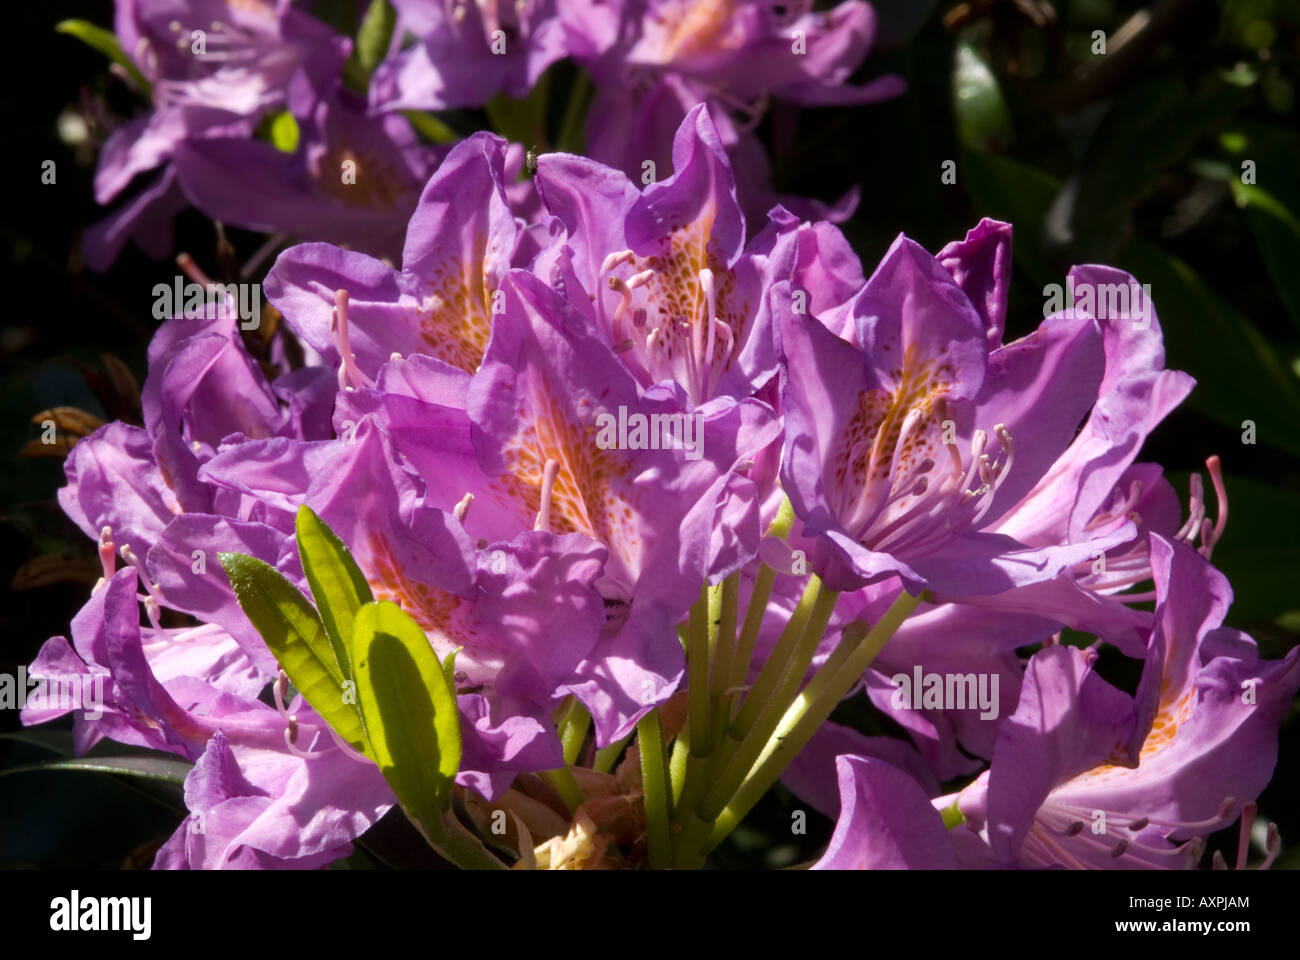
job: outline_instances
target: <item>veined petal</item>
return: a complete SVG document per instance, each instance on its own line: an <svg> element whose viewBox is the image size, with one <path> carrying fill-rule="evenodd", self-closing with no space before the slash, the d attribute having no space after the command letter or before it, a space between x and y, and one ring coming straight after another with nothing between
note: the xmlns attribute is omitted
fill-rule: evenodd
<svg viewBox="0 0 1300 960"><path fill-rule="evenodd" d="M919 785L905 773L880 760L854 756L840 756L837 761L841 798L840 815L827 852L811 869L951 869L957 866L952 844L941 818Z"/></svg>

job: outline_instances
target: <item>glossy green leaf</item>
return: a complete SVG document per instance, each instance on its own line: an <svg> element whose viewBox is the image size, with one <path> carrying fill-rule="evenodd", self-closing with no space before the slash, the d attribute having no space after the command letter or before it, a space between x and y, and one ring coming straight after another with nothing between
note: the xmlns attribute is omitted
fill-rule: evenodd
<svg viewBox="0 0 1300 960"><path fill-rule="evenodd" d="M357 33L356 52L361 67L368 73L372 73L388 53L396 24L397 16L396 11L389 0L372 0Z"/></svg>
<svg viewBox="0 0 1300 960"><path fill-rule="evenodd" d="M445 144L456 142L459 138L455 130L433 114L427 112L415 110L403 110L402 113L411 124L413 128L433 142Z"/></svg>
<svg viewBox="0 0 1300 960"><path fill-rule="evenodd" d="M1241 445L1244 421L1255 423L1256 442L1300 454L1300 436L1294 426L1300 419L1300 384L1271 345L1245 316L1219 295L1184 262L1143 241L1132 242L1121 264L1142 283L1149 284L1164 333L1168 367L1192 372L1217 371L1219 375L1202 377L1188 400L1193 407L1227 428L1220 437L1206 437L1207 449L1224 451Z"/></svg>
<svg viewBox="0 0 1300 960"><path fill-rule="evenodd" d="M374 758L409 818L437 853L466 869L501 869L505 866L488 852L479 838L460 823L451 808L451 791L461 756L460 718L453 685L420 626L394 602L382 601L364 605L356 616L350 647L356 676L358 698Z"/></svg>
<svg viewBox="0 0 1300 960"><path fill-rule="evenodd" d="M0 740L6 740L33 745L65 757L71 757L75 753L72 732L41 727L33 727L0 734Z"/></svg>
<svg viewBox="0 0 1300 960"><path fill-rule="evenodd" d="M873 0L872 5L878 24L876 46L899 47L913 38L924 26L937 5L937 0Z"/></svg>
<svg viewBox="0 0 1300 960"><path fill-rule="evenodd" d="M454 695L456 690L455 671L455 663L457 655L464 647L457 647L448 654L442 662L442 669L448 685Z"/></svg>
<svg viewBox="0 0 1300 960"><path fill-rule="evenodd" d="M1246 184L1234 177L1228 181L1238 204L1259 248L1262 260L1280 298L1295 322L1300 325L1300 249L1300 219L1276 197L1259 186Z"/></svg>
<svg viewBox="0 0 1300 960"><path fill-rule="evenodd" d="M546 114L552 71L548 70L539 77L538 81L524 98L516 99L498 93L483 106L494 131L509 140L531 146L547 143Z"/></svg>
<svg viewBox="0 0 1300 960"><path fill-rule="evenodd" d="M348 647L353 631L353 622L358 610L374 599L368 583L343 541L305 504L300 507L296 519L296 531L299 556L323 625L330 642L342 679L353 680L353 675Z"/></svg>
<svg viewBox="0 0 1300 960"><path fill-rule="evenodd" d="M269 140L276 149L282 152L291 154L296 152L300 139L300 131L297 121L289 111L284 110L270 118L268 129Z"/></svg>
<svg viewBox="0 0 1300 960"><path fill-rule="evenodd" d="M54 27L57 32L75 37L108 57L127 71L133 81L146 96L151 92L151 85L138 68L124 52L118 39L113 32L96 26L86 21L77 19L69 19L59 23Z"/></svg>
<svg viewBox="0 0 1300 960"><path fill-rule="evenodd" d="M374 758L405 809L431 832L437 832L450 802L452 782L459 768L461 751L460 720L454 692L422 628L395 603L384 601L365 604L356 616L350 644L356 679L358 699Z"/></svg>
<svg viewBox="0 0 1300 960"><path fill-rule="evenodd" d="M1196 141L1222 126L1250 97L1249 91L1225 82L1210 83L1190 96L1183 83L1164 75L1123 92L1115 101L1089 138L1076 174L1066 179L1052 209L1047 225L1052 241L1095 261L1110 262L1130 232L1125 226L1136 204L1151 193L1157 180L1186 157Z"/></svg>
<svg viewBox="0 0 1300 960"><path fill-rule="evenodd" d="M240 554L220 553L219 558L229 577L239 604L295 686L317 712L346 741L359 751L369 755L358 705L336 660L324 626L309 602L295 586L271 566L255 558Z"/></svg>
<svg viewBox="0 0 1300 960"><path fill-rule="evenodd" d="M958 181L965 186L979 216L997 219L1017 225L1013 254L1016 264L1027 273L1039 288L1051 283L1063 283L1063 277L1041 250L1038 231L1034 225L1041 224L1049 206L1060 185L1058 181L1034 168L1007 157L995 154L985 155L968 150L963 151L959 163Z"/></svg>
<svg viewBox="0 0 1300 960"><path fill-rule="evenodd" d="M1009 111L993 72L969 43L960 42L956 45L953 75L953 106L959 142L966 148L983 151L1009 143L1014 138Z"/></svg>
<svg viewBox="0 0 1300 960"><path fill-rule="evenodd" d="M62 758L27 764L0 770L0 777L25 772L48 771L72 771L111 774L182 784L193 765L173 757L159 755L155 756L142 756Z"/></svg>

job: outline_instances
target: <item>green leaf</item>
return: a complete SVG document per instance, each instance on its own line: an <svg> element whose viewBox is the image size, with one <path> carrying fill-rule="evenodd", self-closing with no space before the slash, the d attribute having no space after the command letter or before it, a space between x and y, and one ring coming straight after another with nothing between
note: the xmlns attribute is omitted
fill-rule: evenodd
<svg viewBox="0 0 1300 960"><path fill-rule="evenodd" d="M363 605L355 620L350 652L356 675L358 698L373 756L409 819L437 853L466 869L504 869L504 865L487 851L479 838L461 824L451 809L451 790L461 759L460 720L454 687L420 626L394 602L382 601Z"/></svg>
<svg viewBox="0 0 1300 960"><path fill-rule="evenodd" d="M556 150L580 155L585 153L585 132L586 120L594 94L594 87L589 74L580 67L576 67L572 85L569 90L568 99L556 144Z"/></svg>
<svg viewBox="0 0 1300 960"><path fill-rule="evenodd" d="M443 121L434 115L423 111L413 110L400 111L411 124L414 129L435 143L453 143L460 139L455 131Z"/></svg>
<svg viewBox="0 0 1300 960"><path fill-rule="evenodd" d="M452 783L459 768L461 748L459 712L454 692L424 631L409 615L391 601L366 603L356 616L350 645L356 677L358 701L376 762L409 815L432 833L437 834L450 804Z"/></svg>
<svg viewBox="0 0 1300 960"><path fill-rule="evenodd" d="M72 734L68 731L39 728L27 728L7 733L0 733L0 740L8 740L33 745L65 757L70 757L75 753Z"/></svg>
<svg viewBox="0 0 1300 960"><path fill-rule="evenodd" d="M872 5L878 25L876 47L884 46L893 49L901 46L913 38L928 21L930 15L937 4L937 0L873 0Z"/></svg>
<svg viewBox="0 0 1300 960"><path fill-rule="evenodd" d="M1009 112L996 78L991 70L969 43L959 41L954 52L955 60L953 72L953 106L959 142L966 148L982 151L1009 143L1014 136Z"/></svg>
<svg viewBox="0 0 1300 960"><path fill-rule="evenodd" d="M239 604L295 686L317 712L346 741L359 751L369 755L359 708L355 697L347 698L346 680L337 662L324 626L309 602L296 587L271 566L253 557L231 553L220 553L219 558L229 577Z"/></svg>
<svg viewBox="0 0 1300 960"><path fill-rule="evenodd" d="M1272 346L1246 317L1214 292L1185 262L1144 241L1134 240L1125 253L1122 265L1141 282L1150 285L1163 330L1169 368L1192 372L1218 370L1220 375L1201 379L1189 398L1190 405L1228 428L1223 439L1206 437L1209 448L1240 445L1244 420L1256 423L1258 441L1300 455L1300 436L1293 426L1300 421L1300 385Z"/></svg>
<svg viewBox="0 0 1300 960"><path fill-rule="evenodd" d="M341 78L345 87L363 95L367 93L369 85L369 75L361 66L355 50L344 63Z"/></svg>
<svg viewBox="0 0 1300 960"><path fill-rule="evenodd" d="M1109 262L1129 232L1124 226L1135 205L1150 193L1164 173L1184 159L1198 139L1220 128L1251 96L1249 91L1225 82L1211 83L1190 96L1182 83L1164 76L1134 87L1120 95L1089 140L1075 176L1068 178L1053 208L1050 227L1056 241L1099 261Z"/></svg>
<svg viewBox="0 0 1300 960"><path fill-rule="evenodd" d="M1228 183L1259 248L1265 268L1272 279L1279 297L1296 323L1300 326L1300 273L1296 268L1300 261L1300 219L1277 198L1260 187L1242 183L1238 177L1232 177Z"/></svg>
<svg viewBox="0 0 1300 960"><path fill-rule="evenodd" d="M175 784L182 784L192 767L191 763L167 756L133 756L111 757L59 758L0 770L0 777L25 772L60 770L111 774L163 781Z"/></svg>
<svg viewBox="0 0 1300 960"><path fill-rule="evenodd" d="M353 633L353 622L358 609L374 600L369 584L344 543L307 505L302 504L295 519L299 556L342 677L345 681L354 679L348 645Z"/></svg>
<svg viewBox="0 0 1300 960"><path fill-rule="evenodd" d="M279 151L290 154L296 152L300 139L300 130L297 122L291 112L285 110L271 117L268 126L268 133L271 144Z"/></svg>
<svg viewBox="0 0 1300 960"><path fill-rule="evenodd" d="M523 99L514 99L498 93L484 105L484 109L495 132L508 140L529 146L547 143L546 122L546 111L552 71L547 70Z"/></svg>
<svg viewBox="0 0 1300 960"><path fill-rule="evenodd" d="M457 655L464 647L457 647L446 656L442 662L442 669L448 685L454 695L456 689L455 674L455 662Z"/></svg>
<svg viewBox="0 0 1300 960"><path fill-rule="evenodd" d="M1220 135L1219 144L1231 158L1212 175L1228 184L1259 249L1261 260L1272 281L1278 297L1296 324L1300 326L1300 276L1294 266L1300 259L1300 168L1294 160L1300 153L1300 132L1274 124L1244 122ZM1255 181L1243 184L1243 178Z"/></svg>
<svg viewBox="0 0 1300 960"><path fill-rule="evenodd" d="M1060 183L1049 175L1005 156L986 155L966 150L961 153L959 180L965 187L973 202L977 215L997 219L1017 225L1013 255L1017 265L1026 272L1039 287L1063 282L1059 272L1041 250L1038 231L1034 227L1042 222Z"/></svg>
<svg viewBox="0 0 1300 960"><path fill-rule="evenodd" d="M138 68L124 52L118 39L114 33L83 20L69 19L58 23L55 27L56 32L75 37L108 57L125 68L133 81L146 96L151 93L151 85Z"/></svg>
<svg viewBox="0 0 1300 960"><path fill-rule="evenodd" d="M358 30L355 51L361 66L368 74L372 73L388 53L396 24L397 14L389 0L372 0Z"/></svg>

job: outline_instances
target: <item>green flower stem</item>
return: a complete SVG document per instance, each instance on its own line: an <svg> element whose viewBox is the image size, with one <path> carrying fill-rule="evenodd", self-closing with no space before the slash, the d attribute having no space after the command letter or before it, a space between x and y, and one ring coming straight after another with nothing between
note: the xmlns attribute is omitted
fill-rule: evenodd
<svg viewBox="0 0 1300 960"><path fill-rule="evenodd" d="M707 787L713 739L712 707L714 703L710 678L713 672L711 665L719 643L719 633L722 616L722 585L706 585L690 614L688 641L688 658L689 708L688 721L690 750L686 762L685 776L678 802L680 808L689 811L698 803ZM704 633L704 642L700 642L700 633Z"/></svg>
<svg viewBox="0 0 1300 960"><path fill-rule="evenodd" d="M732 660L728 689L739 689L745 686L752 661L757 639L774 583L776 572L765 564L758 571Z"/></svg>
<svg viewBox="0 0 1300 960"><path fill-rule="evenodd" d="M820 592L820 580L813 576L755 684L711 759L705 775L710 788L702 797L687 797L683 792L679 797L677 808L677 823L680 829L674 845L677 866L686 866L695 861L691 851L699 849L712 824L712 818L703 818L695 812L699 803L712 801L717 811L721 811L749 770L749 766L732 763L762 712L762 708L781 679L780 664L787 659L800 638ZM729 788L721 787L721 777L730 771L732 776ZM751 601L750 613L755 609ZM751 748L755 756L758 749Z"/></svg>
<svg viewBox="0 0 1300 960"><path fill-rule="evenodd" d="M745 616L731 661L730 676L724 691L744 689L749 674L758 635L765 615L776 575L776 571L762 564L757 574ZM789 499L784 497L776 518L767 531L767 536L787 537L794 519L794 514ZM713 764L713 774L719 769L719 755L715 752Z"/></svg>
<svg viewBox="0 0 1300 960"><path fill-rule="evenodd" d="M712 743L721 743L731 719L731 701L726 695L731 686L732 662L736 652L739 599L739 572L723 581L721 595L721 615L718 631L718 640L711 669L710 684L710 708L712 716Z"/></svg>
<svg viewBox="0 0 1300 960"><path fill-rule="evenodd" d="M819 670L819 674L834 676L844 664L866 635L869 629L868 625L860 620L849 624L843 628L840 640Z"/></svg>
<svg viewBox="0 0 1300 960"><path fill-rule="evenodd" d="M566 766L575 764L590 727L591 717L589 713L577 698L571 696L557 725L557 731L562 747Z"/></svg>
<svg viewBox="0 0 1300 960"><path fill-rule="evenodd" d="M716 633L711 622L712 590L705 583L701 588L700 596L691 609L689 619L687 661L689 696L689 712L688 719L692 756L707 756L711 746L709 714L709 659L711 634L716 638Z"/></svg>
<svg viewBox="0 0 1300 960"><path fill-rule="evenodd" d="M699 803L687 804L685 795L678 809L677 821L680 830L674 843L677 866L702 864L704 841L709 837L714 821L739 789L790 705L824 633L838 596L835 591L822 590L820 580L814 575L799 606L811 606L802 616L798 607L768 663L784 664L780 670L771 672L770 693L743 738L736 742L735 733L740 717L723 745L729 749L725 757L716 757L709 779L711 787ZM746 705L760 692L762 675ZM786 643L787 635L794 637L794 642ZM800 630L793 633L792 625Z"/></svg>
<svg viewBox="0 0 1300 960"><path fill-rule="evenodd" d="M838 597L838 592L818 589L812 607L796 647L785 660L784 667L760 716L725 766L701 804L695 809L703 823L712 823L727 805L767 746L793 701L824 634ZM820 585L820 581L814 576L813 583Z"/></svg>
<svg viewBox="0 0 1300 960"><path fill-rule="evenodd" d="M630 739L630 735L620 740L616 741L605 747L597 750L595 756L592 767L596 772L609 773L614 769L615 764L625 748Z"/></svg>
<svg viewBox="0 0 1300 960"><path fill-rule="evenodd" d="M670 787L666 774L666 756L658 708L647 713L638 723L637 730L641 761L644 800L649 851L649 866L653 869L664 869L671 866L672 857L670 828L671 810Z"/></svg>
<svg viewBox="0 0 1300 960"><path fill-rule="evenodd" d="M561 743L565 767L541 772L542 776L554 787L570 812L574 813L586 798L569 768L575 761L585 739L591 720L590 715L578 700L571 696L563 708L557 724L557 733Z"/></svg>
<svg viewBox="0 0 1300 960"><path fill-rule="evenodd" d="M779 722L781 717L801 687L824 636L839 596L837 591L823 589L818 593L812 610L798 644L785 664L775 690L754 728L746 739L765 742Z"/></svg>
<svg viewBox="0 0 1300 960"><path fill-rule="evenodd" d="M881 646L890 639L901 623L922 603L933 603L933 598L928 590L924 590L916 598L902 593L878 623L868 631L860 621L845 629L840 641L801 695L803 702L810 702L818 697L827 685L838 678L850 659L865 656L861 646L876 635L880 627L901 604L908 608L887 635L877 637ZM846 689L851 689L879 652L878 649L868 657L859 674Z"/></svg>
<svg viewBox="0 0 1300 960"><path fill-rule="evenodd" d="M673 850L674 866L679 869L701 869L706 856L706 843L711 834L713 824L702 820L696 812L689 812L679 827L675 837Z"/></svg>
<svg viewBox="0 0 1300 960"><path fill-rule="evenodd" d="M736 827L831 714L838 703L859 680L889 639L922 600L922 595L913 596L903 592L882 618L858 644L851 654L842 660L842 665L832 677L825 669L821 670L785 713L764 751L737 792L717 818L702 854L712 849ZM841 642L851 642L851 635Z"/></svg>
<svg viewBox="0 0 1300 960"><path fill-rule="evenodd" d="M689 754L689 733L688 729L683 729L675 740L671 754L669 771L672 790L673 803L675 808L680 804L680 799L684 785Z"/></svg>
<svg viewBox="0 0 1300 960"><path fill-rule="evenodd" d="M821 580L814 575L809 581L800 600L778 640L772 653L762 668L754 685L746 697L739 712L729 728L726 740L719 745L721 754L715 762L719 771L727 766L753 729L778 686L782 677L785 664L794 653L819 597L821 592Z"/></svg>
<svg viewBox="0 0 1300 960"><path fill-rule="evenodd" d="M574 813L585 800L585 795L579 786L570 769L566 767L545 771L541 774L557 791L570 813Z"/></svg>
<svg viewBox="0 0 1300 960"><path fill-rule="evenodd" d="M792 505L788 497L783 495L782 502L778 509L778 513L767 531L765 536L775 536L782 540L786 539L792 527L795 516Z"/></svg>

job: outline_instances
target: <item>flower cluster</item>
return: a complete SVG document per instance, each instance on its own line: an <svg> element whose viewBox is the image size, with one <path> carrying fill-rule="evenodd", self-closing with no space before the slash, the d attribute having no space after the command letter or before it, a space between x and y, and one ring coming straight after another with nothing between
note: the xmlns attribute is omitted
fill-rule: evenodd
<svg viewBox="0 0 1300 960"><path fill-rule="evenodd" d="M113 130L101 150L95 177L97 202L117 203L138 176L152 178L86 234L86 255L93 268L105 269L131 238L155 258L169 253L173 216L191 204L216 221L280 236L332 241L382 256L395 255L423 185L447 148L422 142L416 128L443 140L455 137L432 113L525 98L561 59L580 66L584 84L595 83L595 99L586 121L587 154L642 178L670 165L665 149L686 111L699 102L709 102L727 147L745 174L747 213L761 221L773 203L765 151L752 132L773 97L801 104L867 103L897 95L902 81L888 76L858 88L844 82L866 57L875 35L875 16L867 3L847 0L828 13L814 13L799 4L625 0L551 0L510 4L377 0L369 6L365 49L287 0L118 0L115 30L122 53L122 77L151 107ZM833 208L791 197L794 207L846 217L857 201L849 194ZM523 170L525 145L512 145L510 180ZM584 103L585 89L573 91L575 105Z"/></svg>
<svg viewBox="0 0 1300 960"><path fill-rule="evenodd" d="M219 219L313 238L280 253L262 285L282 324L267 352L252 353L230 296L164 320L150 344L140 426L111 422L72 447L59 503L98 547L104 574L65 637L50 638L29 670L33 678L102 677L103 700L28 705L25 724L73 713L79 753L105 737L189 760L185 821L156 855L158 868L316 868L351 854L353 843L398 803L443 855L466 866L573 867L699 866L778 779L837 824L819 868L1196 866L1208 835L1240 818L1247 829L1276 760L1278 724L1300 685L1300 651L1273 662L1224 621L1233 593L1210 559L1226 527L1227 498L1217 457L1206 461L1217 509L1195 475L1186 513L1159 465L1137 460L1146 437L1194 388L1187 374L1166 369L1160 322L1136 278L1102 265L1075 266L1068 279L1078 298L1020 339L1005 341L1013 228L987 219L934 255L901 235L868 275L825 209L776 203L753 176L752 145L735 114L771 96L806 104L871 101L894 86L843 84L871 42L871 9L850 1L825 14L766 3L392 3L398 26L363 98L338 84L349 44L288 4L119 2L118 34L151 92L155 109L105 145L97 187L107 200L136 173L163 165L162 178L104 233L118 238L181 194ZM483 131L444 149L419 146L400 111L476 106L498 92L521 97L563 56L587 65L599 88L587 136L595 158L550 151L521 182L522 151ZM423 721L455 783L442 798L447 834L387 732ZM908 737L870 737L828 721L836 705L859 691ZM411 681L454 697L453 735L433 693L424 720L382 708ZM673 129L663 177L641 181L637 131ZM277 108L296 118L304 145L289 155L254 134ZM383 172L358 196L334 179L340 156ZM1105 657L1134 666L1128 691L1099 674ZM206 58L189 54L190 17L206 23ZM319 567L318 543L333 544L338 567Z"/></svg>

